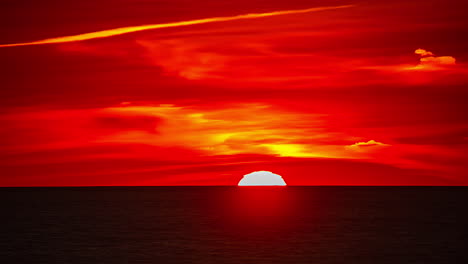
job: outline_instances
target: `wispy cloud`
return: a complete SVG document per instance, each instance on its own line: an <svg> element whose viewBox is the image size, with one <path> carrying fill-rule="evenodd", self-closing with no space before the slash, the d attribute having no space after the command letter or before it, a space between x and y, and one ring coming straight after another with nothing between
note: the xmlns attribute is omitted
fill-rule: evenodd
<svg viewBox="0 0 468 264"><path fill-rule="evenodd" d="M168 23L154 24L136 26L124 27L74 35L51 38L31 42L7 44L0 45L0 47L5 47L24 46L35 45L50 44L72 42L88 40L93 39L110 37L125 34L142 31L158 29L179 27L211 23L260 18L275 16L296 14L314 12L346 8L352 7L354 5L342 5L340 6L317 7L313 8L292 10L286 10L261 13L254 13L238 15L234 16L216 17L199 19Z"/></svg>
<svg viewBox="0 0 468 264"><path fill-rule="evenodd" d="M388 144L384 144L384 143L373 140L370 140L366 142L358 142L354 144L347 146L347 148L354 150L360 150L368 148L377 147L384 147L391 146Z"/></svg>

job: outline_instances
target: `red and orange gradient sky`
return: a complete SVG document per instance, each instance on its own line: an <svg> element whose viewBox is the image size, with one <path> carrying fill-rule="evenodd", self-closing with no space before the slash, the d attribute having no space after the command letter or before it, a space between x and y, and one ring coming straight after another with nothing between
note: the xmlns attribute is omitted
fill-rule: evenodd
<svg viewBox="0 0 468 264"><path fill-rule="evenodd" d="M252 0L229 1L207 0L154 0L43 1L19 0L2 3L0 30L0 186L171 185L235 185L247 172L266 170L282 175L289 185L468 185L468 18L465 13L468 3L462 0L396 1L326 1L300 0L278 1Z"/></svg>

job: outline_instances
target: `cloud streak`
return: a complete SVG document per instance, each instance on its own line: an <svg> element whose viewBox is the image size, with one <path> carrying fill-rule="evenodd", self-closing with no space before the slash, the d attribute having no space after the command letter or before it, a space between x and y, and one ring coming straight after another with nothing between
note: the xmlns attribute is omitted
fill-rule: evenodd
<svg viewBox="0 0 468 264"><path fill-rule="evenodd" d="M4 47L27 46L34 45L53 44L70 42L83 41L93 39L110 37L125 34L149 30L178 27L211 23L241 20L251 19L275 16L295 14L314 12L347 8L353 7L353 5L343 5L339 6L317 7L313 8L292 10L286 10L262 13L254 13L232 16L216 17L200 19L166 23L124 27L75 35L52 38L30 42L7 44L0 45L0 47Z"/></svg>
<svg viewBox="0 0 468 264"><path fill-rule="evenodd" d="M348 146L348 147L353 148L367 147L382 146L390 146L387 144L385 144L374 140L370 140L366 142L358 142L354 144Z"/></svg>

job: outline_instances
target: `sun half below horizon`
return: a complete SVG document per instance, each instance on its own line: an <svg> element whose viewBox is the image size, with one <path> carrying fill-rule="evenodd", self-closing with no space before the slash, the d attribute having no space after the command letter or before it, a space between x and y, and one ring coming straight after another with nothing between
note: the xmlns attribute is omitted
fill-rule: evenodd
<svg viewBox="0 0 468 264"><path fill-rule="evenodd" d="M251 173L250 173L243 176L243 178L239 181L238 186L285 186L287 185L282 176L273 173L268 171L256 171Z"/></svg>

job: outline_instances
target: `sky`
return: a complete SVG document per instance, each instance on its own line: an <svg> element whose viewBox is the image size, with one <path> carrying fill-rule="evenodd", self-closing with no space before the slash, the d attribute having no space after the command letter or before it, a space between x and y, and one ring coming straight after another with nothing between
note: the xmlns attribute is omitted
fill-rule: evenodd
<svg viewBox="0 0 468 264"><path fill-rule="evenodd" d="M255 171L270 171L283 176L288 185L468 185L468 18L465 13L468 3L462 0L330 1L298 0L281 1L251 0L228 1L208 0L111 0L59 1L5 0L0 5L0 186L96 186L135 185L236 185L243 175Z"/></svg>

